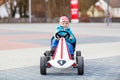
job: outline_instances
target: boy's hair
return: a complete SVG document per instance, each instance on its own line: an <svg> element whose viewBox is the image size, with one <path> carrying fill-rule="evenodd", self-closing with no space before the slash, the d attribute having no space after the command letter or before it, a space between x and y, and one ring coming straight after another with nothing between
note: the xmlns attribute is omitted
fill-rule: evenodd
<svg viewBox="0 0 120 80"><path fill-rule="evenodd" d="M67 21L69 24L69 21L68 17L64 16L60 17L59 23L60 22Z"/></svg>

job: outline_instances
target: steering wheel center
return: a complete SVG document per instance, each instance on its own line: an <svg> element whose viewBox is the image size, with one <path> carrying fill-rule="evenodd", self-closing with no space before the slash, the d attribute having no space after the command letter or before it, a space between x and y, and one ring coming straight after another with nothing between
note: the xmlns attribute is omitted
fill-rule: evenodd
<svg viewBox="0 0 120 80"><path fill-rule="evenodd" d="M57 38L65 37L63 38L68 39L70 38L70 34L66 31L60 31L56 33L55 36Z"/></svg>

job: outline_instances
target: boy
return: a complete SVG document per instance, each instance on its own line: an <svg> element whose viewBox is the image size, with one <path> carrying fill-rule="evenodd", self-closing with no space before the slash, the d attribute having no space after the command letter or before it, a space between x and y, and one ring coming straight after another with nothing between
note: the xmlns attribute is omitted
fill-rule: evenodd
<svg viewBox="0 0 120 80"><path fill-rule="evenodd" d="M56 30L55 34L56 34L57 32L61 31L65 31L69 33L70 34L70 38L66 40L67 45L69 50L72 57L74 56L74 52L76 43L76 39L74 35L70 29L69 26L69 20L66 16L62 16L61 18L60 16L59 24L56 28ZM55 35L54 36L53 40L52 38L51 46L51 50L52 56L57 46L59 41L59 37L58 40L56 37L55 39Z"/></svg>

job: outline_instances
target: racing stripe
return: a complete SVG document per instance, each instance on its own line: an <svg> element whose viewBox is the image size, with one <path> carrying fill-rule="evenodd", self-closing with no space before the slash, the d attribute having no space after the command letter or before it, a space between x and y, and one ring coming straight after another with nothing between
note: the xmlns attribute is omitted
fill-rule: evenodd
<svg viewBox="0 0 120 80"><path fill-rule="evenodd" d="M61 60L63 57L63 37L61 40Z"/></svg>

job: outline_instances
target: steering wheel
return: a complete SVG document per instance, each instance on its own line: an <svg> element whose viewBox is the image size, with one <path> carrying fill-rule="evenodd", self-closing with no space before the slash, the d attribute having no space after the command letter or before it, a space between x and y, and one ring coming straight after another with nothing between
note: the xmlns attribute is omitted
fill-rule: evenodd
<svg viewBox="0 0 120 80"><path fill-rule="evenodd" d="M56 33L55 36L57 38L65 37L63 38L68 39L70 38L70 34L66 31L60 31Z"/></svg>

